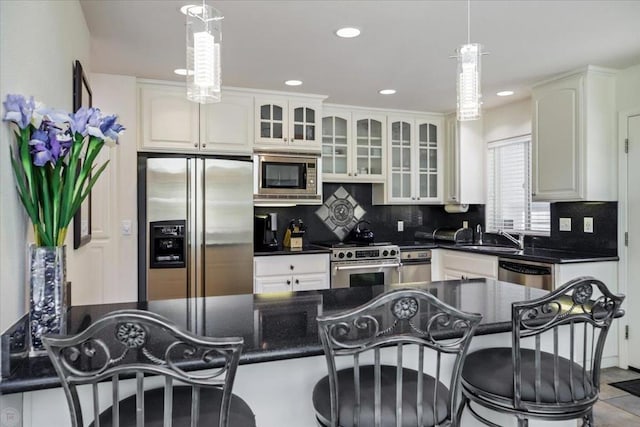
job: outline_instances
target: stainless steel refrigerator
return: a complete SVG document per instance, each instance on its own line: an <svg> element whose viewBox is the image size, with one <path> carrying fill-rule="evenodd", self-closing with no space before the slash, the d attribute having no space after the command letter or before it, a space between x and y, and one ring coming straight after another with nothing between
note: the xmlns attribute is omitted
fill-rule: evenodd
<svg viewBox="0 0 640 427"><path fill-rule="evenodd" d="M253 170L251 157L208 157L192 155L181 156L140 153L138 158L139 290L139 301L253 293Z"/></svg>

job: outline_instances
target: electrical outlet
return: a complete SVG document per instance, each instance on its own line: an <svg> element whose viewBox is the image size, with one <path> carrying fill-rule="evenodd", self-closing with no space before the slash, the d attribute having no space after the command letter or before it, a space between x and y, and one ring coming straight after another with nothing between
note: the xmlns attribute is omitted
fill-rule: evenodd
<svg viewBox="0 0 640 427"><path fill-rule="evenodd" d="M397 231L400 232L404 231L404 222L400 220L398 220L397 223Z"/></svg>
<svg viewBox="0 0 640 427"><path fill-rule="evenodd" d="M466 221L463 221L463 228L468 228L468 221L464 220Z"/></svg>
<svg viewBox="0 0 640 427"><path fill-rule="evenodd" d="M594 228L593 219L592 217L584 217L584 227L583 229L585 233L592 233L594 232Z"/></svg>
<svg viewBox="0 0 640 427"><path fill-rule="evenodd" d="M559 231L571 231L571 218L559 218Z"/></svg>

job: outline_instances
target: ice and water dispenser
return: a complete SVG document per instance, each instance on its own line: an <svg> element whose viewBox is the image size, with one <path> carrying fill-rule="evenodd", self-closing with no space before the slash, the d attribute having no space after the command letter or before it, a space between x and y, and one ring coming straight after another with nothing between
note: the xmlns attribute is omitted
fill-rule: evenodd
<svg viewBox="0 0 640 427"><path fill-rule="evenodd" d="M150 227L149 234L150 238L149 242L150 246L150 268L184 268L186 257L186 244L185 240L186 220L171 220L169 221L160 221L150 222Z"/></svg>

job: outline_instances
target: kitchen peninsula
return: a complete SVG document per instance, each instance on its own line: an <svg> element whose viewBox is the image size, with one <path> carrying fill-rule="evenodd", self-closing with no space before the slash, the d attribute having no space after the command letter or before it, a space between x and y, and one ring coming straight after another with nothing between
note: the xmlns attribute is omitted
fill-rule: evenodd
<svg viewBox="0 0 640 427"><path fill-rule="evenodd" d="M139 309L152 311L168 318L180 326L198 334L210 336L242 336L245 343L233 391L244 398L252 408L260 426L286 426L295 420L295 426L315 425L311 403L311 391L316 381L326 374L326 366L315 320L316 315L337 312L360 305L386 290L381 286L326 290L264 295L244 295L116 304L71 307L68 314L68 329L70 333L77 333L108 312L121 309ZM483 317L471 345L471 350L489 346L510 345L511 302L534 299L544 295L546 291L488 279L461 280L435 282L421 286L446 303L465 311L481 313ZM46 356L12 360L11 372L6 372L0 383L0 394L20 395L24 397L25 426L52 425L68 425L67 405L56 374ZM14 339L13 348L16 352L20 347ZM10 343L6 333L1 342ZM15 332L16 328L11 328L7 333Z"/></svg>

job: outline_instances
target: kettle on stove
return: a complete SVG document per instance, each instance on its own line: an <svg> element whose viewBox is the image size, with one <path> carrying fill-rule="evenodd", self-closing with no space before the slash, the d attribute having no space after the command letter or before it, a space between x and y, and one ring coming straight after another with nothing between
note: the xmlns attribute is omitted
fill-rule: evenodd
<svg viewBox="0 0 640 427"><path fill-rule="evenodd" d="M374 243L374 234L372 230L363 224L371 225L368 221L364 220L360 220L351 231L349 235L349 240L353 242L362 243Z"/></svg>

